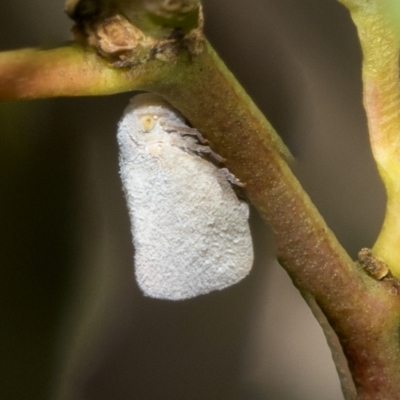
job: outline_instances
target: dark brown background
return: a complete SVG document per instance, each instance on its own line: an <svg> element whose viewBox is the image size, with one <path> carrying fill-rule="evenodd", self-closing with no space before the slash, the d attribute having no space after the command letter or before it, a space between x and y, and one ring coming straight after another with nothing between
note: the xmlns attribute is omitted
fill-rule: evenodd
<svg viewBox="0 0 400 400"><path fill-rule="evenodd" d="M44 100L0 105L0 299L0 399L112 400L337 400L342 399L338 380L322 333L302 299L274 258L273 239L254 211L251 218L257 260L250 276L232 288L188 301L172 302L143 298L132 276L133 251L128 220L117 169L116 124L131 94L106 97ZM361 247L371 246L379 230L384 210L384 193L371 157L361 100L360 51L354 27L346 10L336 0L205 0L206 32L211 42L281 135L296 157L295 172L338 238L354 258ZM62 12L63 0L0 0L0 50L32 46L53 46L69 39L70 22Z"/></svg>

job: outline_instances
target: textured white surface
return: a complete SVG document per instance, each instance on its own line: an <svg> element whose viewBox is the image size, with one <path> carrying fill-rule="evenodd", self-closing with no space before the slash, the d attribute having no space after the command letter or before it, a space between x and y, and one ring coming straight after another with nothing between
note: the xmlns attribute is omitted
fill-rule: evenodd
<svg viewBox="0 0 400 400"><path fill-rule="evenodd" d="M247 275L253 263L253 247L248 223L249 207L245 202L239 200L227 179L227 174L196 154L210 152L209 147L199 144L197 131L187 126L182 116L159 96L148 94L142 94L134 97L125 111L118 128L118 141L120 149L120 172L130 215L135 253L135 271L137 281L144 294L151 297L175 300L189 298L232 285Z"/></svg>

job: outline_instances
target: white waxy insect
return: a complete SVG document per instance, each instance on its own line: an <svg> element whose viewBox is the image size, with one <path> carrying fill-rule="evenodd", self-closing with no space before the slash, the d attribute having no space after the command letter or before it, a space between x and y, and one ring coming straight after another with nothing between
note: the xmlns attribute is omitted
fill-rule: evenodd
<svg viewBox="0 0 400 400"><path fill-rule="evenodd" d="M239 200L229 182L240 182L227 170L218 168L211 162L199 156L207 154L219 159L204 142L198 131L186 125L184 118L161 97L150 94L143 94L133 97L118 126L118 141L120 149L120 172L130 215L135 253L135 270L137 282L145 295L156 298L176 300L189 298L235 284L247 275L253 263L253 247L248 223L249 209L247 203Z"/></svg>

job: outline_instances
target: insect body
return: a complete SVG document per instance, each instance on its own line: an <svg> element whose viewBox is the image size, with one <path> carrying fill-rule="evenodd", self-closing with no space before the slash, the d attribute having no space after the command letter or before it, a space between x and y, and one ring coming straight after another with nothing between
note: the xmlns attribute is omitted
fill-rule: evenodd
<svg viewBox="0 0 400 400"><path fill-rule="evenodd" d="M253 262L252 242L248 224L249 208L247 203L239 200L228 181L237 179L225 169L220 169L199 155L205 153L218 158L205 143L198 131L186 125L182 116L159 96L141 93L132 99L119 124L118 139L120 150L120 172L130 215L135 253L135 272L137 281L144 294L151 297L176 300L189 298L234 284L248 274Z"/></svg>

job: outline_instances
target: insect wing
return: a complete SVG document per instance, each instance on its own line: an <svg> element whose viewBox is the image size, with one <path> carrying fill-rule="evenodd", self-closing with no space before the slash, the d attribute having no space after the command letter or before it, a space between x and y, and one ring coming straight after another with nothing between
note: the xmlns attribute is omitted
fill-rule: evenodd
<svg viewBox="0 0 400 400"><path fill-rule="evenodd" d="M239 200L227 180L226 175L210 162L200 157L188 153L170 143L168 133L162 131L154 133L159 140L147 142L144 146L134 149L137 153L129 162L121 161L121 175L125 189L132 226L132 231L135 250L135 271L137 282L145 294L152 297L176 300L189 298L215 290L222 289L239 281L248 274L253 262L252 242L248 222L249 209L247 204Z"/></svg>

